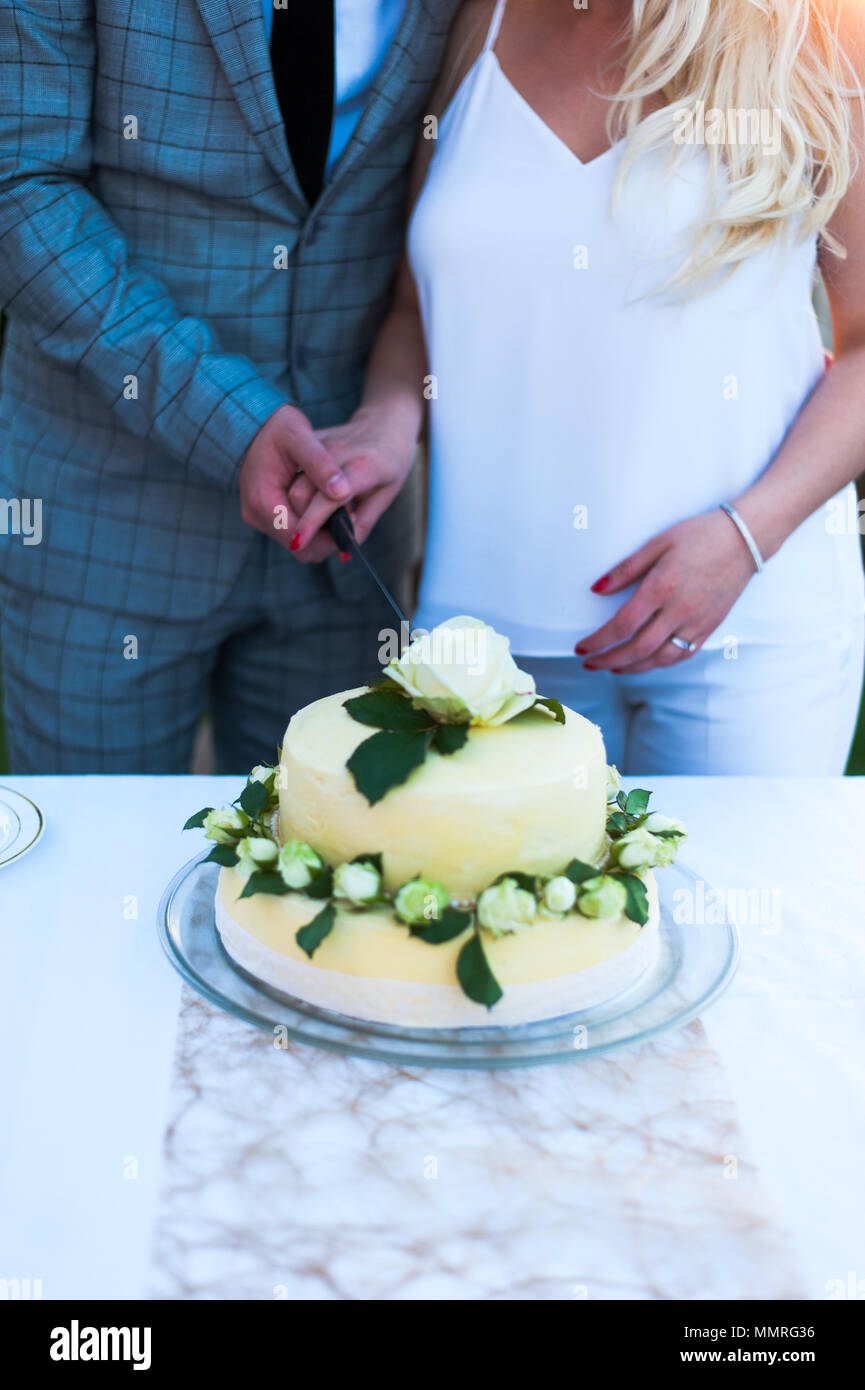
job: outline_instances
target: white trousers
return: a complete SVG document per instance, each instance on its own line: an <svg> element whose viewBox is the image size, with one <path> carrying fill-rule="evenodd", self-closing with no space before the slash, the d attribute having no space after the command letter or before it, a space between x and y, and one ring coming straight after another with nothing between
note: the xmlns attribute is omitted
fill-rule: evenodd
<svg viewBox="0 0 865 1390"><path fill-rule="evenodd" d="M556 698L601 726L609 760L627 775L842 775L855 729L862 691L865 623L858 621L803 643L742 643L734 655L715 649L702 651L678 665L628 677L584 670L578 657L517 657L518 665L534 674L539 694Z"/></svg>

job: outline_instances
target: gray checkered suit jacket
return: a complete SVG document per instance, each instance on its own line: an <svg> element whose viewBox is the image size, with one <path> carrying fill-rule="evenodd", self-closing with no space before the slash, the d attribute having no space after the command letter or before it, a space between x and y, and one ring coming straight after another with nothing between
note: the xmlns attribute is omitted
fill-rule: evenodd
<svg viewBox="0 0 865 1390"><path fill-rule="evenodd" d="M167 618L196 619L214 610L235 581L255 536L241 521L234 483L242 455L262 422L286 399L300 406L318 426L342 421L357 405L365 359L381 319L402 241L406 172L457 0L411 0L362 118L315 209L308 209L291 167L273 83L260 0L4 0L0 13L0 285L8 323L0 395L0 497L43 498L42 545L0 544L0 575L17 586L80 603ZM408 558L406 499L377 527L368 549L390 575ZM335 564L331 581L349 591L356 584ZM295 564L286 555L286 596Z"/></svg>

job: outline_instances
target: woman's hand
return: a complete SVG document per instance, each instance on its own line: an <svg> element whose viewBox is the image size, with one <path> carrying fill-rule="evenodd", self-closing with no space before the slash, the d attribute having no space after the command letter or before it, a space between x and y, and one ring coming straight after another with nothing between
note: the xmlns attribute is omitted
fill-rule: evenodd
<svg viewBox="0 0 865 1390"><path fill-rule="evenodd" d="M318 490L305 474L300 474L289 489L288 498L292 511L299 519L289 547L299 561L310 563L318 562L337 549L325 526L330 517L340 506L347 505L358 541L363 542L401 489L412 465L419 426L419 413L409 411L403 414L383 406L360 408L346 424L317 431L317 437L349 482L351 489L349 500L334 501Z"/></svg>
<svg viewBox="0 0 865 1390"><path fill-rule="evenodd" d="M587 670L607 670L617 674L636 674L679 663L692 655L669 641L673 635L700 646L723 621L755 572L752 558L734 523L720 509L681 522L656 536L592 586L594 592L609 596L640 581L634 593L622 604L608 622L580 642L575 649Z"/></svg>

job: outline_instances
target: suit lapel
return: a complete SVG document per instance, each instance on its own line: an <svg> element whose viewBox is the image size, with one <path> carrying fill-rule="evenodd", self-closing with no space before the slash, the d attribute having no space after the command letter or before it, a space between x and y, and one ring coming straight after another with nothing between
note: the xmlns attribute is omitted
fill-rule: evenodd
<svg viewBox="0 0 865 1390"><path fill-rule="evenodd" d="M415 69L426 36L433 29L435 20L441 23L441 11L449 7L434 0L407 0L405 12L394 40L374 81L368 102L346 147L331 173L322 195L325 199L344 173L351 168L380 129L393 107L398 104ZM458 0L449 0L450 13L458 8Z"/></svg>
<svg viewBox="0 0 865 1390"><path fill-rule="evenodd" d="M307 207L288 153L282 117L274 85L264 23L261 0L196 0L227 80L251 130L278 176L286 183L302 205ZM321 196L326 200L344 173L356 162L402 96L415 70L426 36L450 18L458 6L458 0L408 0L399 29L373 85L369 101Z"/></svg>
<svg viewBox="0 0 865 1390"><path fill-rule="evenodd" d="M262 148L275 171L289 186L301 203L305 203L288 154L283 121L273 81L269 49L267 43L261 0L195 0L209 33L224 73L252 133Z"/></svg>

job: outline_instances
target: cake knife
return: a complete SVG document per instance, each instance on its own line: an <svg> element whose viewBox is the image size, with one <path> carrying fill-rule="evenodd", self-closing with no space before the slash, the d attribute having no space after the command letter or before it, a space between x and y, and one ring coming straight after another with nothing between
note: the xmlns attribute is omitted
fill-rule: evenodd
<svg viewBox="0 0 865 1390"><path fill-rule="evenodd" d="M406 631L411 640L411 628L402 610L373 565L367 557L356 537L350 515L345 507L340 507L331 517L328 523L328 528L333 539L343 553L351 551L362 563L396 616L400 624L400 632Z"/></svg>

